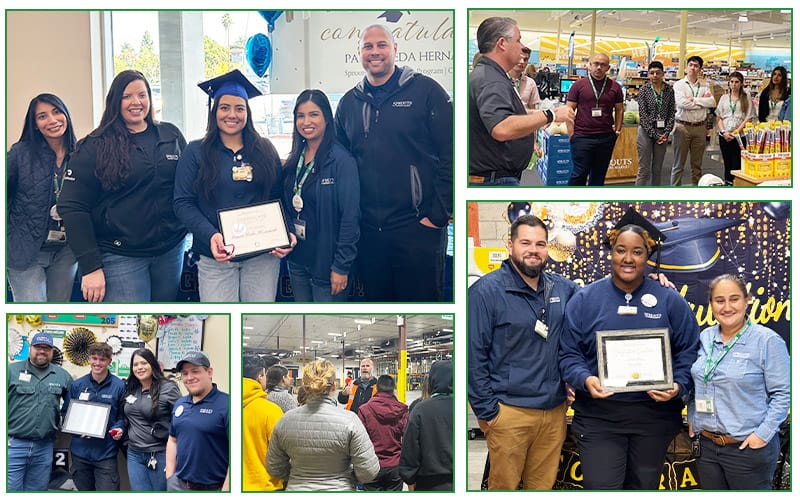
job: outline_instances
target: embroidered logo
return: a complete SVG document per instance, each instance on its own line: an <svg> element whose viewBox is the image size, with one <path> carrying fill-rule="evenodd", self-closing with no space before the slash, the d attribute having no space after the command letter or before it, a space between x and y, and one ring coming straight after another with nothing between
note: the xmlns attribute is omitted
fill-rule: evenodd
<svg viewBox="0 0 800 500"><path fill-rule="evenodd" d="M550 297L549 302L550 303L560 303L561 300L559 296L553 296L555 297Z"/></svg>
<svg viewBox="0 0 800 500"><path fill-rule="evenodd" d="M325 178L321 179L321 185L332 185L335 183L335 179L331 177L332 178Z"/></svg>
<svg viewBox="0 0 800 500"><path fill-rule="evenodd" d="M413 105L413 101L408 100L406 101L394 101L392 104L393 107L398 108L408 108L412 106Z"/></svg>
<svg viewBox="0 0 800 500"><path fill-rule="evenodd" d="M213 409L209 408L203 408L199 410L199 413L204 414L211 414L213 413Z"/></svg>
<svg viewBox="0 0 800 500"><path fill-rule="evenodd" d="M166 154L166 159L169 160L177 160L179 159L179 155L173 154Z"/></svg>
<svg viewBox="0 0 800 500"><path fill-rule="evenodd" d="M645 318L652 319L656 320L661 318L663 314L659 313L651 313L645 312L644 315Z"/></svg>

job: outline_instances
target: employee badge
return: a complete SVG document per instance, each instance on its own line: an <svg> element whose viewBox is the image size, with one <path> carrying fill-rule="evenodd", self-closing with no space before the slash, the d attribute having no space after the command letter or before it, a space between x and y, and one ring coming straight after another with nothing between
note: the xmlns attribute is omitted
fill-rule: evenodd
<svg viewBox="0 0 800 500"><path fill-rule="evenodd" d="M591 112L591 116L594 117L601 117L602 115L602 108L598 107L594 107L596 108L592 108Z"/></svg>
<svg viewBox="0 0 800 500"><path fill-rule="evenodd" d="M232 179L235 181L243 181L252 182L253 178L253 170L252 166L244 162L241 166L232 166Z"/></svg>
<svg viewBox="0 0 800 500"><path fill-rule="evenodd" d="M134 404L137 399L133 394L131 394L126 397L126 403L130 404Z"/></svg>
<svg viewBox="0 0 800 500"><path fill-rule="evenodd" d="M655 307L658 303L657 298L653 295L648 293L644 295L643 295L640 300L643 305L649 308Z"/></svg>
<svg viewBox="0 0 800 500"><path fill-rule="evenodd" d="M695 407L697 412L704 413L714 413L713 403L713 399L703 399L695 398Z"/></svg>
<svg viewBox="0 0 800 500"><path fill-rule="evenodd" d="M538 319L537 318L535 325L534 331L543 338L546 340L549 332L549 328L545 323Z"/></svg>
<svg viewBox="0 0 800 500"><path fill-rule="evenodd" d="M57 230L49 230L47 236L47 243L66 243L66 235L65 231Z"/></svg>
<svg viewBox="0 0 800 500"><path fill-rule="evenodd" d="M665 120L656 120L656 128L665 128Z"/></svg>
<svg viewBox="0 0 800 500"><path fill-rule="evenodd" d="M305 221L298 218L294 220L295 233L298 239L305 240L306 236L306 225Z"/></svg>
<svg viewBox="0 0 800 500"><path fill-rule="evenodd" d="M31 375L32 374L23 372L19 374L19 380L23 382L30 382L31 380Z"/></svg>
<svg viewBox="0 0 800 500"><path fill-rule="evenodd" d="M298 212L302 211L304 204L302 197L298 194L294 194L292 198L292 205L294 209Z"/></svg>
<svg viewBox="0 0 800 500"><path fill-rule="evenodd" d="M628 293L625 294L626 305L619 305L617 313L619 315L636 315L638 311L637 306L630 306L630 300L632 300L632 295Z"/></svg>

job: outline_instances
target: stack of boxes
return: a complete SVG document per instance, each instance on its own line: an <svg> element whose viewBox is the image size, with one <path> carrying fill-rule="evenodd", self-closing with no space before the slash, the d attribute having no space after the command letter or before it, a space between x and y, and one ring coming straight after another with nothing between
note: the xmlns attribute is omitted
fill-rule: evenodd
<svg viewBox="0 0 800 500"><path fill-rule="evenodd" d="M741 154L742 160L742 169L744 174L758 179L791 179L791 124L788 120L782 122L772 122L768 124L746 125L743 134L747 140L747 148L742 150ZM741 146L742 142L737 135Z"/></svg>
<svg viewBox="0 0 800 500"><path fill-rule="evenodd" d="M570 145L570 139L568 135L550 135L544 130L540 130L539 135L543 153L543 157L536 162L537 171L544 185L549 186L564 186L568 185L573 166Z"/></svg>

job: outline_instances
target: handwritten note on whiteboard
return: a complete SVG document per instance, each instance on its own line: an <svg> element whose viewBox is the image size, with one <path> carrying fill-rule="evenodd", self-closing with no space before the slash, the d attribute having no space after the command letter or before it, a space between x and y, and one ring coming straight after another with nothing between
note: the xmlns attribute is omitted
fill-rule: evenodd
<svg viewBox="0 0 800 500"><path fill-rule="evenodd" d="M158 360L162 363L164 370L174 369L187 352L202 350L203 334L203 325L204 321L194 316L178 317L164 326L164 335L158 339L157 348L157 354Z"/></svg>

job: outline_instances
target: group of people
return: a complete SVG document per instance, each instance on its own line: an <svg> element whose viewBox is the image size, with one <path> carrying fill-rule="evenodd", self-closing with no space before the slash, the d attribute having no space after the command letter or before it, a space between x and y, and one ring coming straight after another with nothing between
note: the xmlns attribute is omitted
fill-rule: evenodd
<svg viewBox="0 0 800 500"><path fill-rule="evenodd" d="M453 119L451 99L438 82L407 67L396 67L397 42L387 26L375 24L364 29L358 45L366 77L340 100L334 117L329 100L321 90L303 90L296 100L291 154L283 163L271 142L257 133L248 100L262 93L237 70L199 84L211 101L205 137L187 144L181 131L170 123L154 121L151 86L142 73L125 69L112 80L99 127L78 142L67 105L54 94L40 94L30 102L20 138L7 155L8 203L8 279L15 302L69 302L76 271L80 273L82 297L89 302L174 302L177 297L187 234L191 232L198 265L199 297L204 302L275 301L280 259L287 258L295 301L347 301L357 269L366 301L436 302L442 300L447 226L452 213ZM237 254L236 247L224 241L217 212L221 210L280 200L290 241L271 251Z"/></svg>
<svg viewBox="0 0 800 500"><path fill-rule="evenodd" d="M136 349L130 359L130 376L123 380L111 373L112 347L103 341L88 346L89 373L74 380L68 372L53 362L54 345L52 335L39 332L31 337L29 358L8 366L8 491L47 491L51 479L54 441L73 403L105 406L109 415L101 436L71 435L69 474L78 491L119 491L121 482L117 455L124 449L127 461L127 477L133 491L196 490L227 490L229 482L229 396L212 383L213 369L207 356L199 351L189 351L175 366L188 393L184 397L175 383L166 378L154 354L147 348Z"/></svg>
<svg viewBox="0 0 800 500"><path fill-rule="evenodd" d="M692 310L663 274L646 275L647 262L664 237L648 220L631 210L608 234L611 264L610 276L581 288L576 283L545 270L548 258L548 227L534 215L519 216L511 225L507 259L500 268L474 282L468 293L468 399L486 438L490 463L489 490L551 489L554 485L567 429L566 408L570 403L574 411L572 430L579 453L585 489L658 489L668 446L682 428L681 411L688 405L689 433L699 439L698 469L700 486L705 489L770 489L779 451L778 429L787 417L790 398L789 356L786 344L776 332L748 320L749 291L740 276L721 275L709 284L709 305L717 324L700 332ZM605 388L599 377L597 331L640 331L648 329L666 329L669 338L672 387L615 393Z"/></svg>
<svg viewBox="0 0 800 500"><path fill-rule="evenodd" d="M336 368L327 360L316 360L303 366L302 384L296 401L288 408L276 403L275 390L269 386L270 372L287 370L271 357L247 356L244 360L243 399L243 491L343 491L360 489L370 491L401 491L404 483L416 491L453 490L452 394L453 384L452 362L439 360L432 365L428 378L428 393L409 407L395 397L396 382L389 374L375 378L373 360L361 359L358 377L337 393ZM279 393L287 394L284 387Z"/></svg>
<svg viewBox="0 0 800 500"><path fill-rule="evenodd" d="M478 55L470 76L469 103L470 114L469 131L470 144L469 185L518 185L535 148L536 130L554 121L565 122L570 135L572 166L569 186L600 186L604 184L618 136L622 133L624 110L624 93L620 83L608 77L611 62L608 54L596 53L588 64L588 76L575 81L566 95L566 106L535 110L538 94L523 72L531 50L521 44L520 31L514 18L489 17L480 24L477 31ZM664 81L664 65L658 60L648 64L648 81L636 95L640 115L637 142L639 164L636 185L662 185L661 170L670 136L674 136L674 162L668 182L674 186L681 186L685 163L689 159L693 185L699 184L706 145L706 117L715 109L726 183L733 183L732 171L741 169L740 146L734 135L757 116L761 123L791 115L791 102L786 69L780 65L773 70L769 82L760 95L757 112L743 87L744 77L739 71L729 74L729 91L717 101L702 76L703 58L694 54L688 58L684 78L672 85Z"/></svg>

